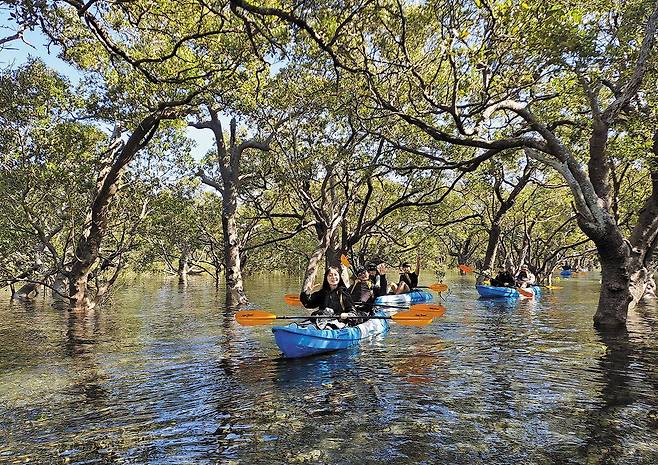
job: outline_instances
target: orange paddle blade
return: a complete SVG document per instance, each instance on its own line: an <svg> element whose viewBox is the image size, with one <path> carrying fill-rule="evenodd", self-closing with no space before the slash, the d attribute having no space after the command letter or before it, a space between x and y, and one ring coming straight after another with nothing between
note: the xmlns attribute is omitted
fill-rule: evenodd
<svg viewBox="0 0 658 465"><path fill-rule="evenodd" d="M429 324L432 322L433 316L431 314L419 311L408 311L397 313L391 316L391 319L395 321L399 324L405 326L424 326Z"/></svg>
<svg viewBox="0 0 658 465"><path fill-rule="evenodd" d="M342 254L340 258L341 263L345 266L349 268L351 266L349 261L346 255Z"/></svg>
<svg viewBox="0 0 658 465"><path fill-rule="evenodd" d="M277 316L273 313L257 310L245 310L236 313L235 317L238 323L245 326L251 326L265 324L272 321L276 320Z"/></svg>
<svg viewBox="0 0 658 465"><path fill-rule="evenodd" d="M284 296L284 301L289 305L302 305L299 296L295 294L287 294L285 295Z"/></svg>
<svg viewBox="0 0 658 465"><path fill-rule="evenodd" d="M446 284L440 283L436 283L428 286L427 287L432 290L439 292L447 291L448 290L448 286Z"/></svg>
<svg viewBox="0 0 658 465"><path fill-rule="evenodd" d="M517 288L517 290L522 296L529 297L534 297L534 292L526 290L522 288Z"/></svg>
<svg viewBox="0 0 658 465"><path fill-rule="evenodd" d="M461 264L457 266L459 269L466 273L472 272L475 270L469 266L464 264Z"/></svg>
<svg viewBox="0 0 658 465"><path fill-rule="evenodd" d="M447 308L439 304L415 304L410 307L411 311L419 312L423 312L434 317L439 317L443 316Z"/></svg>

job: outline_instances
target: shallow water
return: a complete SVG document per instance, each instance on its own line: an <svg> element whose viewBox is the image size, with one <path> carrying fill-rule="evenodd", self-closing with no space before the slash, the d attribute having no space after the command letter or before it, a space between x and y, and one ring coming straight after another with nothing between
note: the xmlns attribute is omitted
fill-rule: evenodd
<svg viewBox="0 0 658 465"><path fill-rule="evenodd" d="M215 292L210 282L198 278L183 290L174 281L155 279L137 281L118 291L111 305L86 316L54 308L43 298L30 305L0 299L0 463L125 463L212 464L222 463L443 464L658 464L658 319L655 305L643 306L631 314L627 333L611 337L600 335L591 326L599 288L597 273L561 280L562 290L549 291L538 301L478 300L471 277L451 277L445 316L426 327L391 326L390 332L352 349L300 360L282 360L268 326L240 327L223 310L224 295ZM261 278L246 282L252 306L288 314L302 311L284 304L281 295L298 290L299 282L282 278L264 283Z"/></svg>

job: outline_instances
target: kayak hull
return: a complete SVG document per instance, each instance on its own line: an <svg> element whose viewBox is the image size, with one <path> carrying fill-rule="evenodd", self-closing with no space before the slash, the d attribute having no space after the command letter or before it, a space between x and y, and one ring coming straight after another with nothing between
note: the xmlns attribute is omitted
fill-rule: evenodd
<svg viewBox="0 0 658 465"><path fill-rule="evenodd" d="M572 271L570 270L563 270L560 272L560 276L565 277L571 277L572 275Z"/></svg>
<svg viewBox="0 0 658 465"><path fill-rule="evenodd" d="M297 327L294 323L286 326L277 326L272 328L274 335L275 341L286 358L299 358L348 348L359 343L363 340L388 331L389 327L388 320L384 319L372 319L358 325L337 330L320 330L314 327ZM386 316L385 312L377 312L376 316Z"/></svg>
<svg viewBox="0 0 658 465"><path fill-rule="evenodd" d="M385 295L376 298L375 303L377 304L400 305L406 305L433 301L433 294L423 290L415 289L409 293Z"/></svg>
<svg viewBox="0 0 658 465"><path fill-rule="evenodd" d="M519 293L515 288L503 287L490 286L482 285L476 285L476 288L481 297L508 298L518 298L522 296ZM539 286L534 286L531 288L525 288L525 289L533 292L534 297L538 297L541 293Z"/></svg>
<svg viewBox="0 0 658 465"><path fill-rule="evenodd" d="M297 327L294 323L286 326L276 326L272 328L276 344L286 358L298 358L345 349L373 336L387 332L390 326L387 319L372 319L358 325L337 330L320 330L314 327ZM429 292L420 289L416 289L408 293L380 296L375 300L375 304L390 305L409 305L417 303L433 301L433 295ZM388 316L390 312L380 311L375 314L381 316Z"/></svg>

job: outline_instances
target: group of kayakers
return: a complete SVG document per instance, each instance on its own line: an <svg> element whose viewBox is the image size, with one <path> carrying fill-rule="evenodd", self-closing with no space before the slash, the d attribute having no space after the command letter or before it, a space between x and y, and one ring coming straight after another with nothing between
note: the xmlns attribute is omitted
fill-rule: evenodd
<svg viewBox="0 0 658 465"><path fill-rule="evenodd" d="M387 269L384 263L376 265L372 261L354 269L355 278L351 284L346 267L342 264L338 267L330 267L326 270L321 288L313 293L310 289L303 289L300 295L300 302L307 308L318 308L311 315L327 315L328 319L317 319L313 321L303 322L299 325L307 325L314 324L320 329L340 329L347 326L353 326L361 323L371 316L374 309L374 302L377 297L388 294L398 294L408 292L417 287L420 260L418 256L415 271L411 272L411 265L407 262L402 263L400 267L400 277L397 283L388 284L386 275Z"/></svg>
<svg viewBox="0 0 658 465"><path fill-rule="evenodd" d="M383 295L407 293L418 287L418 277L421 257L417 257L415 270L413 272L410 262L403 262L400 266L400 276L396 283L387 283L387 269L385 264L369 262L354 269L354 280L350 283L348 268L342 264L337 267L328 267L325 273L321 288L313 293L310 288L303 289L300 295L300 301L306 308L317 309L310 315L328 317L297 323L301 326L315 325L318 329L338 329L359 324L365 321L373 314L375 299ZM535 285L536 278L525 263L516 273L512 264L508 263L505 267L500 269L495 277L490 279L490 286L501 287L525 288Z"/></svg>
<svg viewBox="0 0 658 465"><path fill-rule="evenodd" d="M496 276L490 280L491 286L502 287L519 287L524 288L534 286L536 279L533 273L529 270L528 265L524 264L520 267L518 273L514 273L514 268L512 264L508 263L505 268L501 268Z"/></svg>

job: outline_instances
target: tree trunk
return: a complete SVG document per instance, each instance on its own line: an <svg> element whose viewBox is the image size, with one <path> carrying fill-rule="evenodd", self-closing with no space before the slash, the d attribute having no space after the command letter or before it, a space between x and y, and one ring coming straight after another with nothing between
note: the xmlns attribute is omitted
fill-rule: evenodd
<svg viewBox="0 0 658 465"><path fill-rule="evenodd" d="M217 149L217 161L221 176L221 182L206 176L201 169L198 174L203 183L213 187L222 195L223 205L222 216L224 251L224 262L226 282L226 300L231 308L248 302L243 285L241 257L241 242L237 225L238 196L240 189L241 160L245 149L253 148L264 151L269 150L269 141L261 142L252 139L238 144L237 139L237 124L236 119L232 118L230 123L229 146L227 150L221 123L216 109L208 108L211 120L199 123L190 123L193 127L212 130L214 135Z"/></svg>
<svg viewBox="0 0 658 465"><path fill-rule="evenodd" d="M604 329L620 329L626 326L628 312L633 309L644 295L650 278L645 267L638 267L634 260L619 256L617 257L605 258L601 257L601 265L602 281L597 311L594 317L595 327Z"/></svg>
<svg viewBox="0 0 658 465"><path fill-rule="evenodd" d="M501 234L501 223L506 214L513 206L516 199L526 187L535 169L530 163L526 163L522 176L518 178L518 181L505 200L503 196L503 191L502 187L505 176L504 170L501 168L499 173L496 177L494 185L494 190L496 197L500 203L499 207L492 219L492 224L489 233L487 248L481 270L488 270L493 273ZM478 278L478 284L487 277L481 274Z"/></svg>
<svg viewBox="0 0 658 465"><path fill-rule="evenodd" d="M219 287L221 276L222 268L222 264L217 261L217 260L213 259L213 266L215 271L214 276L215 288L218 289Z"/></svg>
<svg viewBox="0 0 658 465"><path fill-rule="evenodd" d="M628 311L633 309L645 294L653 279L654 265L652 258L658 244L658 169L653 165L651 171L652 194L648 197L639 213L637 222L633 229L629 240L624 239L621 229L610 215L600 215L606 227L596 230L600 233L594 240L599 254L602 276L601 292L597 311L594 318L595 326L614 329L625 326ZM653 153L658 156L658 131L654 135ZM592 233L583 228L587 235L592 238Z"/></svg>
<svg viewBox="0 0 658 465"><path fill-rule="evenodd" d="M653 276L652 276L647 280L647 284L644 295L642 296L642 300L647 301L656 299L656 284L655 280Z"/></svg>
<svg viewBox="0 0 658 465"><path fill-rule="evenodd" d="M31 300L35 299L39 292L38 285L37 283L25 283L20 289L14 293L12 293L12 298L23 300Z"/></svg>
<svg viewBox="0 0 658 465"><path fill-rule="evenodd" d="M99 174L97 181L97 189L88 213L82 233L79 237L75 250L75 254L69 275L69 292L71 304L75 307L82 308L94 308L96 296L90 295L88 291L88 279L93 266L98 259L102 240L107 231L111 203L119 189L119 182L127 164L133 160L138 151L146 145L158 128L162 116L158 114L151 114L139 123L128 140L124 144L121 139L121 130L117 127L113 135L113 144L107 154L106 164Z"/></svg>
<svg viewBox="0 0 658 465"><path fill-rule="evenodd" d="M232 307L243 304L247 302L247 298L244 292L242 275L241 271L240 248L240 241L238 232L236 219L237 207L237 191L230 185L224 188L223 193L223 207L222 218L224 246L224 259L226 280L227 302L230 302Z"/></svg>
<svg viewBox="0 0 658 465"><path fill-rule="evenodd" d="M339 240L338 230L335 230L331 236L329 246L327 247L325 255L327 268L330 266L335 267L339 267L341 263L340 258L344 251L342 249L341 244Z"/></svg>
<svg viewBox="0 0 658 465"><path fill-rule="evenodd" d="M301 289L308 292L312 289L315 283L320 262L325 255L331 241L331 232L327 229L326 229L320 243L311 256L308 263L303 284Z"/></svg>
<svg viewBox="0 0 658 465"><path fill-rule="evenodd" d="M178 276L178 280L179 284L183 285L187 285L188 280L189 264L189 252L187 247L184 247L181 253L179 260L177 272Z"/></svg>
<svg viewBox="0 0 658 465"><path fill-rule="evenodd" d="M489 232L488 243L482 267L482 271L488 270L493 273L494 269L498 246L501 233L500 223L494 222ZM482 283L486 277L485 274L480 274L477 279L478 284Z"/></svg>
<svg viewBox="0 0 658 465"><path fill-rule="evenodd" d="M60 272L55 275L54 280L52 287L52 295L55 302L61 303L65 300L63 296L65 296L67 292L67 277Z"/></svg>

